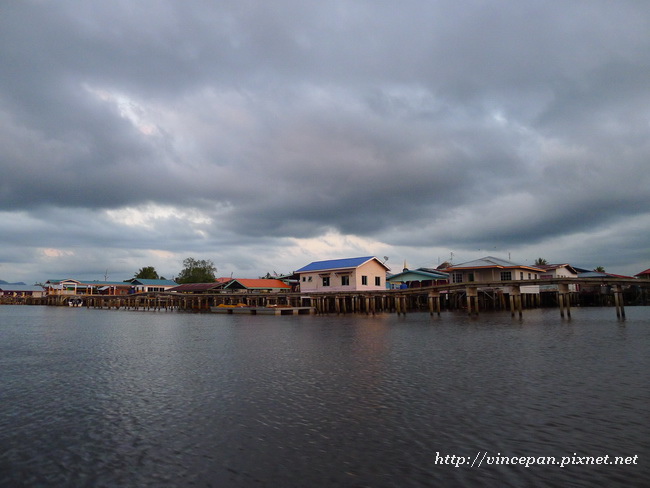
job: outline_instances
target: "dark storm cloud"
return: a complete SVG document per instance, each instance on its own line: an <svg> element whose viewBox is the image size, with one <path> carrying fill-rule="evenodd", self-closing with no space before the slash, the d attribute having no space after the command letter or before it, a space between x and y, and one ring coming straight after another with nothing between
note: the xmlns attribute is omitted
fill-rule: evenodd
<svg viewBox="0 0 650 488"><path fill-rule="evenodd" d="M650 159L650 7L640 2L483 2L287 1L94 2L30 0L0 6L0 147L0 209L33 224L1 240L8 245L40 246L35 236L52 226L52 246L110 244L116 249L145 247L154 238L173 250L245 245L257 240L316 237L332 230L400 246L475 248L525 246L596 229L618 230L623 221L647 218L650 188L646 162ZM176 210L143 226L125 223L124 214L162 207ZM79 232L56 220L76 210L92 222ZM194 211L202 215L193 223L186 220ZM45 220L44 209L54 212Z"/></svg>

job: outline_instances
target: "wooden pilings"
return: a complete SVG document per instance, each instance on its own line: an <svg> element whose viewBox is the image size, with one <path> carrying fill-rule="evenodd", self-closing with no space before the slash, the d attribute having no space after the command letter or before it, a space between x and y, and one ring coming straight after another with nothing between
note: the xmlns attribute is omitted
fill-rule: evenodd
<svg viewBox="0 0 650 488"><path fill-rule="evenodd" d="M473 314L478 315L479 304L478 295L478 288L475 286L468 286L466 289L467 308L467 312L470 316Z"/></svg>
<svg viewBox="0 0 650 488"><path fill-rule="evenodd" d="M435 312L439 317L441 312L440 291L433 291L428 294L428 299L429 309L430 315L434 315Z"/></svg>
<svg viewBox="0 0 650 488"><path fill-rule="evenodd" d="M625 313L623 296L622 289L622 285L614 285L614 298L617 318L625 320Z"/></svg>
<svg viewBox="0 0 650 488"><path fill-rule="evenodd" d="M522 304L522 300L520 286L518 285L512 285L510 291L510 304L511 316L514 317L517 310L520 319L523 315Z"/></svg>
<svg viewBox="0 0 650 488"><path fill-rule="evenodd" d="M93 308L159 311L183 311L206 312L219 305L257 307L312 307L317 314L335 314L363 313L369 315L379 313L396 313L400 315L421 311L440 316L442 310L465 312L471 316L479 314L479 310L510 310L512 317L523 315L523 310L543 306L559 308L561 317L571 318L572 306L614 306L618 319L625 319L625 303L639 305L645 304L650 284L637 280L578 280L556 279L545 280L540 283L512 281L504 283L456 283L431 287L393 290L343 291L308 293L235 293L189 294L157 292L126 295L90 295L54 294L43 297L0 297L0 303L35 304L62 306L83 306Z"/></svg>
<svg viewBox="0 0 650 488"><path fill-rule="evenodd" d="M178 311L182 310L191 311L208 311L210 305L208 297L193 296L195 297L161 295L160 296L144 295L106 296L87 296L83 298L84 304L87 308L140 310L147 311Z"/></svg>
<svg viewBox="0 0 650 488"><path fill-rule="evenodd" d="M398 297L396 295L382 294L343 294L335 293L333 294L312 295L303 297L306 306L310 306L314 308L316 314L321 315L332 313L339 315L351 313L363 313L368 315L385 312L393 312L406 313L407 307L406 296Z"/></svg>
<svg viewBox="0 0 650 488"><path fill-rule="evenodd" d="M560 283L558 286L558 299L561 317L564 318L566 313L567 318L571 318L571 303L568 284Z"/></svg>
<svg viewBox="0 0 650 488"><path fill-rule="evenodd" d="M403 314L401 315L406 315L407 311L407 300L405 295L401 294L395 296L395 308L398 315Z"/></svg>

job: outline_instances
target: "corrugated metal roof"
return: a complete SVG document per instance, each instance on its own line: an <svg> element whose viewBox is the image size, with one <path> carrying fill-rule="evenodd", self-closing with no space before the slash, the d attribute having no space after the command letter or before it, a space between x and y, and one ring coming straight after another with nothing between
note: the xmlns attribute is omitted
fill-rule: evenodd
<svg viewBox="0 0 650 488"><path fill-rule="evenodd" d="M415 270L409 270L387 277L388 281L396 281L400 280L404 281L408 281L445 280L448 278L448 274L443 272L434 272L417 269ZM419 279L415 279L416 276L421 278Z"/></svg>
<svg viewBox="0 0 650 488"><path fill-rule="evenodd" d="M74 282L81 283L81 281L74 279L69 278L67 279L48 279L46 282L46 284L51 284L55 285L59 284L63 282Z"/></svg>
<svg viewBox="0 0 650 488"><path fill-rule="evenodd" d="M43 292L44 288L40 286L21 285L13 284L5 283L7 284L0 284L0 291L11 292Z"/></svg>
<svg viewBox="0 0 650 488"><path fill-rule="evenodd" d="M211 282L213 283L192 283L182 284L172 288L168 291L182 292L201 291L205 291L213 289L222 288L222 283Z"/></svg>
<svg viewBox="0 0 650 488"><path fill-rule="evenodd" d="M580 278L600 278L600 277L604 278L608 277L608 274L603 272L593 271L588 271L586 272L580 272L579 275Z"/></svg>
<svg viewBox="0 0 650 488"><path fill-rule="evenodd" d="M492 267L497 266L506 267L521 266L517 264L510 261L490 256L479 259L450 266L453 268L465 268L488 267Z"/></svg>
<svg viewBox="0 0 650 488"><path fill-rule="evenodd" d="M236 282L248 289L290 289L291 287L285 283L280 280L274 279L236 279L229 283L224 288L228 288L232 286L234 282Z"/></svg>
<svg viewBox="0 0 650 488"><path fill-rule="evenodd" d="M51 279L46 281L46 284L58 285L64 283L76 283L81 286L132 286L132 282L128 282L98 281L97 280L91 281L83 281L75 279Z"/></svg>
<svg viewBox="0 0 650 488"><path fill-rule="evenodd" d="M132 283L128 282L122 282L102 281L93 281L89 282L84 282L84 284L95 285L100 286L98 285L107 286L132 286Z"/></svg>
<svg viewBox="0 0 650 488"><path fill-rule="evenodd" d="M467 268L467 269L482 268L520 268L535 269L543 272L543 270L535 266L524 265L491 256L488 256L483 258L455 265L452 265L445 269L450 271Z"/></svg>
<svg viewBox="0 0 650 488"><path fill-rule="evenodd" d="M361 257L316 261L311 263L296 271L296 273L312 271L317 271L339 269L356 268L373 259L375 259L385 267L387 267L374 256L367 256L365 257Z"/></svg>
<svg viewBox="0 0 650 488"><path fill-rule="evenodd" d="M147 286L176 286L179 284L174 281L170 280L154 279L134 279L129 281L135 284L135 283Z"/></svg>
<svg viewBox="0 0 650 488"><path fill-rule="evenodd" d="M417 271L428 273L436 274L440 274L442 276L448 277L449 273L444 270L445 269L439 269L431 268L419 267L421 268L417 268Z"/></svg>
<svg viewBox="0 0 650 488"><path fill-rule="evenodd" d="M591 271L581 272L578 275L579 278L617 278L632 279L633 277L623 275L619 275L605 272Z"/></svg>

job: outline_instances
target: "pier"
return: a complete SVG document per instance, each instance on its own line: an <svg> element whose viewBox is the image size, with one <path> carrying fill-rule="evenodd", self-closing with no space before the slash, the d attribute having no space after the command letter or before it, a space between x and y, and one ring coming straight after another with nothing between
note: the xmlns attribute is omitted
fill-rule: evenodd
<svg viewBox="0 0 650 488"><path fill-rule="evenodd" d="M550 279L457 283L410 289L337 292L322 291L309 293L291 292L268 293L234 292L190 293L154 292L125 295L79 295L59 294L42 297L0 297L0 303L60 306L78 305L89 308L153 311L177 311L233 314L237 313L281 315L305 314L392 313L403 315L414 312L428 312L432 315L440 315L442 311L463 311L476 317L483 311L508 309L513 317L522 317L526 309L545 307L557 307L562 318L571 318L572 308L583 306L612 306L618 319L625 319L625 305L648 305L650 281L634 279L593 278L577 279Z"/></svg>
<svg viewBox="0 0 650 488"><path fill-rule="evenodd" d="M311 314L315 312L313 307L293 307L289 306L279 307L250 307L246 306L222 307L216 306L218 307L211 307L211 313L232 314L266 315L300 315Z"/></svg>

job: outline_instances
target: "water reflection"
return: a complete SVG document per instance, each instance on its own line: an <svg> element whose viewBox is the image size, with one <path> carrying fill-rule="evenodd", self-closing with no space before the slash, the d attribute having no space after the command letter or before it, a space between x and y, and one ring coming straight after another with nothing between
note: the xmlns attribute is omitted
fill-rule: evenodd
<svg viewBox="0 0 650 488"><path fill-rule="evenodd" d="M189 486L430 486L467 484L472 486L643 485L648 478L648 462L634 466L513 467L458 468L434 464L436 453L475 456L478 451L511 455L561 456L577 452L583 455L636 455L648 460L648 346L650 342L650 315L647 308L630 308L624 327L617 323L611 309L574 310L572 321L558 319L556 310L527 311L521 321L500 313L472 317L451 313L431 318L428 314L324 317L268 317L55 309L43 307L0 307L2 388L0 484L9 485Z"/></svg>

